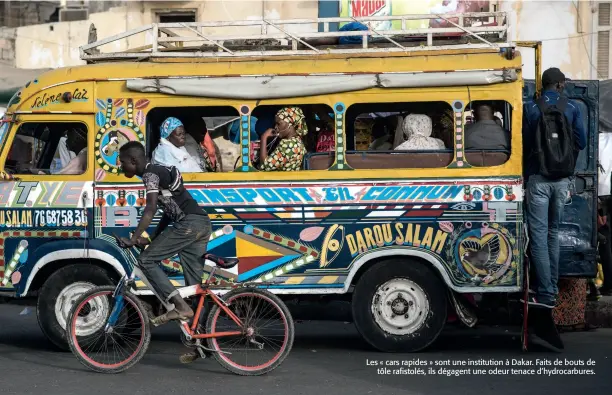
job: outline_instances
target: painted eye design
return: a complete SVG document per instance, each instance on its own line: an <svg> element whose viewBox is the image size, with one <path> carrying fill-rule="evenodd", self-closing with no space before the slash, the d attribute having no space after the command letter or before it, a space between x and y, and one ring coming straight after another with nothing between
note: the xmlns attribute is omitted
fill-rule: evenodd
<svg viewBox="0 0 612 395"><path fill-rule="evenodd" d="M475 208L475 204L471 203L459 203L451 207L452 210L458 210L463 211L472 210Z"/></svg>

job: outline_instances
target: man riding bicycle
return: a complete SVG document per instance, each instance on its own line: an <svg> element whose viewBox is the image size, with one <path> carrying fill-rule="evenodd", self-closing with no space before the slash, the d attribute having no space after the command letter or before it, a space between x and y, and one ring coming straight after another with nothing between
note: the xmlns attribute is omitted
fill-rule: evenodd
<svg viewBox="0 0 612 395"><path fill-rule="evenodd" d="M175 308L150 321L157 327L172 320L188 320L194 316L193 310L182 298L160 266L161 261L178 254L183 271L186 286L201 284L204 268L203 259L211 233L211 223L207 214L198 204L184 187L181 173L174 167L167 167L148 163L143 145L135 141L127 143L121 147L119 157L123 173L129 178L136 176L142 178L146 191L146 206L136 230L130 239L120 238L126 248L138 245L143 247L149 242L140 236L150 225L159 205L164 214L148 247L137 257L138 265L143 272L157 296L162 300L174 304ZM168 228L171 221L173 226Z"/></svg>

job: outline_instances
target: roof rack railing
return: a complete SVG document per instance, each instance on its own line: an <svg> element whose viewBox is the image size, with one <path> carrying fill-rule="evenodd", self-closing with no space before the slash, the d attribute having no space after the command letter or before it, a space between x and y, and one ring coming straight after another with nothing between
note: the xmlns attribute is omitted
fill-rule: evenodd
<svg viewBox="0 0 612 395"><path fill-rule="evenodd" d="M489 49L498 51L502 48L512 46L508 34L507 14L503 12L477 12L460 14L428 14L349 18L334 17L328 18L276 20L267 19L257 20L193 22L187 23L154 23L81 46L80 51L81 59L90 62L118 60L145 60L153 58L201 58L269 56L403 52L454 49ZM101 46L122 41L132 36L149 34L149 43L145 45L112 52L101 52ZM329 31L330 24L359 22L367 26L369 30L351 31ZM407 28L407 22L419 20L427 21L436 20L446 22L447 27ZM433 40L449 36L462 36L476 42L463 42L440 45ZM337 45L339 37L362 37L361 47ZM260 31L252 34L220 34L216 32L231 27ZM312 25L313 31L291 32L287 25ZM393 26L393 22L399 22L400 29L377 29L371 26L383 23ZM324 26L322 32L314 30L320 23ZM467 25L466 21L476 20L481 23ZM212 29L216 30L214 34L203 33ZM419 40L416 45L405 42ZM236 43L242 43L239 49L235 50ZM176 29L190 34L179 34ZM148 40L144 36L142 42Z"/></svg>

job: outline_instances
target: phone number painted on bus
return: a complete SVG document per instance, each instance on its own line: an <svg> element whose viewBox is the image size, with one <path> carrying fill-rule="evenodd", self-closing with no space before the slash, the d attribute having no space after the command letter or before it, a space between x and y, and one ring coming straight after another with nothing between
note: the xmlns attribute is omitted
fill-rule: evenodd
<svg viewBox="0 0 612 395"><path fill-rule="evenodd" d="M39 210L17 209L11 210L0 210L0 228L29 228L60 227L82 227L87 225L87 216L85 211L80 209L47 209Z"/></svg>

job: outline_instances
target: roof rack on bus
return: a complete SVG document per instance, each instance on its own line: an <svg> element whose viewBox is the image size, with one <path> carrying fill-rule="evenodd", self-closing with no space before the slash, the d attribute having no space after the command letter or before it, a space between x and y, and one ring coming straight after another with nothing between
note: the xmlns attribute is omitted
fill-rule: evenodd
<svg viewBox="0 0 612 395"><path fill-rule="evenodd" d="M218 58L280 56L292 55L351 54L484 49L495 51L512 46L508 33L507 16L505 12L477 12L458 14L431 14L349 18L339 17L310 19L217 21L182 23L154 23L81 46L80 51L81 59L90 62L130 60L151 60L155 58ZM356 22L366 25L369 30L347 31L330 31L330 24L342 24ZM341 37L362 37L361 43L348 45L338 45ZM140 47L128 47L127 42L139 42L131 36L142 35ZM126 47L120 51L101 52L101 48L109 44L111 48ZM421 21L421 27L417 28L406 26L415 21ZM229 29L233 29L233 34L220 34ZM436 25L444 27L431 27L432 21Z"/></svg>

